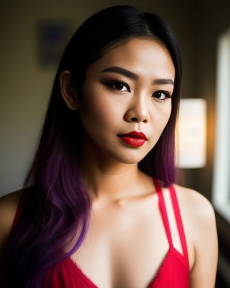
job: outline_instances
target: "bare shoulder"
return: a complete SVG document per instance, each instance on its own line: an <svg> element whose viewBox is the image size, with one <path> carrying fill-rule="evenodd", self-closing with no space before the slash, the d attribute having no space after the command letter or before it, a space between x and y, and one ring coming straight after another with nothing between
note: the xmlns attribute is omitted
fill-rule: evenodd
<svg viewBox="0 0 230 288"><path fill-rule="evenodd" d="M0 198L0 221L5 218L14 218L15 214L17 210L18 205L24 190L22 189L4 196Z"/></svg>
<svg viewBox="0 0 230 288"><path fill-rule="evenodd" d="M176 185L174 185L177 195L180 206L180 208L185 217L189 219L190 218L193 223L197 221L198 221L200 225L208 223L215 221L215 215L214 210L212 205L207 198L206 198L200 193L194 190Z"/></svg>
<svg viewBox="0 0 230 288"><path fill-rule="evenodd" d="M7 195L6 195L1 198L0 199L0 232L1 230L0 237L0 244L5 241L8 236L9 236L14 219L17 209L20 200L23 192L23 190L20 190Z"/></svg>
<svg viewBox="0 0 230 288"><path fill-rule="evenodd" d="M218 248L216 225L214 209L209 201L202 195L196 191L175 185L176 192L177 194L181 212L186 234L187 242L189 244L188 248L192 248L195 253L191 253L191 249L189 249L191 255L195 255L191 262L192 262L190 277L190 288L204 288L214 287L217 264Z"/></svg>
<svg viewBox="0 0 230 288"><path fill-rule="evenodd" d="M3 259L5 250L7 246L7 242L9 238L14 220L18 206L24 190L23 189L4 196L0 199L0 286L4 288L4 283L3 268L2 270L3 264Z"/></svg>

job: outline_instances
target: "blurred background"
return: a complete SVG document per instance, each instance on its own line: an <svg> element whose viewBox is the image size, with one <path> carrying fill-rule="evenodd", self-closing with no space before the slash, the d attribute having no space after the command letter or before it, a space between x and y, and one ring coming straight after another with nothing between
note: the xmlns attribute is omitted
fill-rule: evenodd
<svg viewBox="0 0 230 288"><path fill-rule="evenodd" d="M202 167L194 168L178 169L178 183L194 189L201 193L213 203L216 210L220 254L216 287L230 287L230 221L227 208L230 212L230 168L230 161L229 146L225 145L225 166L217 165L216 135L219 135L217 114L218 98L218 58L220 39L230 28L230 0L213 1L203 0L126 0L19 0L0 0L0 7L0 134L0 197L21 188L27 171L38 141L58 61L63 48L73 33L84 20L97 11L112 5L129 4L146 11L158 13L166 19L177 38L181 49L183 68L182 98L203 98L206 102L206 162ZM217 172L225 176L224 195L215 200L216 194L218 189ZM230 95L229 88L225 106L230 112ZM225 121L225 129L230 131L230 121ZM219 200L225 203L225 211L223 213ZM230 83L230 73L227 78ZM228 50L230 56L230 43Z"/></svg>

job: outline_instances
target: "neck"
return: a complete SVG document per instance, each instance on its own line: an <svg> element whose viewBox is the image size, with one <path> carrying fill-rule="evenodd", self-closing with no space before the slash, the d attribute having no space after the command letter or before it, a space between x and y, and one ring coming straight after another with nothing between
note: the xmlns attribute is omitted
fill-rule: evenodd
<svg viewBox="0 0 230 288"><path fill-rule="evenodd" d="M99 198L104 197L112 199L120 198L127 195L128 191L135 187L141 172L138 169L137 164L126 164L120 163L116 165L112 165L107 163L95 163L91 158L91 161L86 161L81 165L81 169L83 177L83 180L89 193L94 197Z"/></svg>
<svg viewBox="0 0 230 288"><path fill-rule="evenodd" d="M90 195L93 201L97 199L104 199L110 201L116 201L123 198L135 196L139 195L141 190L140 183L143 183L143 180L149 177L140 171L137 163L133 164L128 164L119 162L104 155L100 155L99 153L95 153L94 149L86 149L86 145L84 151L83 150L82 160L80 164L81 171L86 188Z"/></svg>

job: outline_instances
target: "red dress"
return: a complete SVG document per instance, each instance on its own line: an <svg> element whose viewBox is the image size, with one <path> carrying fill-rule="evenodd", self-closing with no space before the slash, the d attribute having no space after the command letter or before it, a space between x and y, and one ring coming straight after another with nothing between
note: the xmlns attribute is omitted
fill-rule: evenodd
<svg viewBox="0 0 230 288"><path fill-rule="evenodd" d="M149 284L147 288L189 288L189 264L187 246L180 211L175 190L172 185L169 189L171 198L176 221L183 252L183 255L178 251L173 246L171 233L164 198L161 188L158 182L154 180L155 185L159 201L159 207L168 241L169 245L169 249L157 273L157 274ZM42 288L100 288L92 282L81 270L71 258L68 258L58 263L47 272ZM17 212L15 220L16 224L20 213ZM17 208L20 212L21 207Z"/></svg>
<svg viewBox="0 0 230 288"><path fill-rule="evenodd" d="M172 241L171 233L164 199L162 191L160 186L156 180L154 181L159 201L159 206L165 229L170 247L166 256L157 274L148 286L147 288L185 288L189 287L189 265L187 247L183 226L178 203L176 194L173 185L169 188L179 234L183 251L183 255L174 248ZM49 272L47 273L43 288L48 288L52 287L59 288L69 287L74 288L97 288L98 286L93 283L81 270L73 261L71 258L69 258L55 265L53 273Z"/></svg>

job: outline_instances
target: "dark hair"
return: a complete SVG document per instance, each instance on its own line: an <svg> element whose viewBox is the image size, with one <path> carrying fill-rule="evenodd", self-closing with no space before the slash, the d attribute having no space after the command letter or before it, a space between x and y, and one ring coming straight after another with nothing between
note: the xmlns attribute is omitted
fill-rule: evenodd
<svg viewBox="0 0 230 288"><path fill-rule="evenodd" d="M88 194L82 182L78 164L81 151L82 129L78 113L67 108L61 94L59 80L61 72L68 69L80 95L82 89L87 68L110 49L133 38L140 38L157 39L165 45L169 52L175 67L175 85L172 97L172 109L170 118L160 138L155 146L150 152L139 164L140 169L151 176L160 180L167 186L171 185L175 179L174 154L174 132L178 107L181 75L181 66L180 55L176 40L171 31L163 19L156 14L144 13L131 6L116 6L100 11L84 22L71 39L65 51L57 72L39 146L31 169L25 183L25 187L34 184L32 188L26 190L24 201L24 208L19 222L11 238L7 251L5 265L7 287L41 287L47 269L62 259L70 257L80 246L86 234L91 205ZM75 236L78 231L78 238L73 248L67 253L63 252L68 239Z"/></svg>

